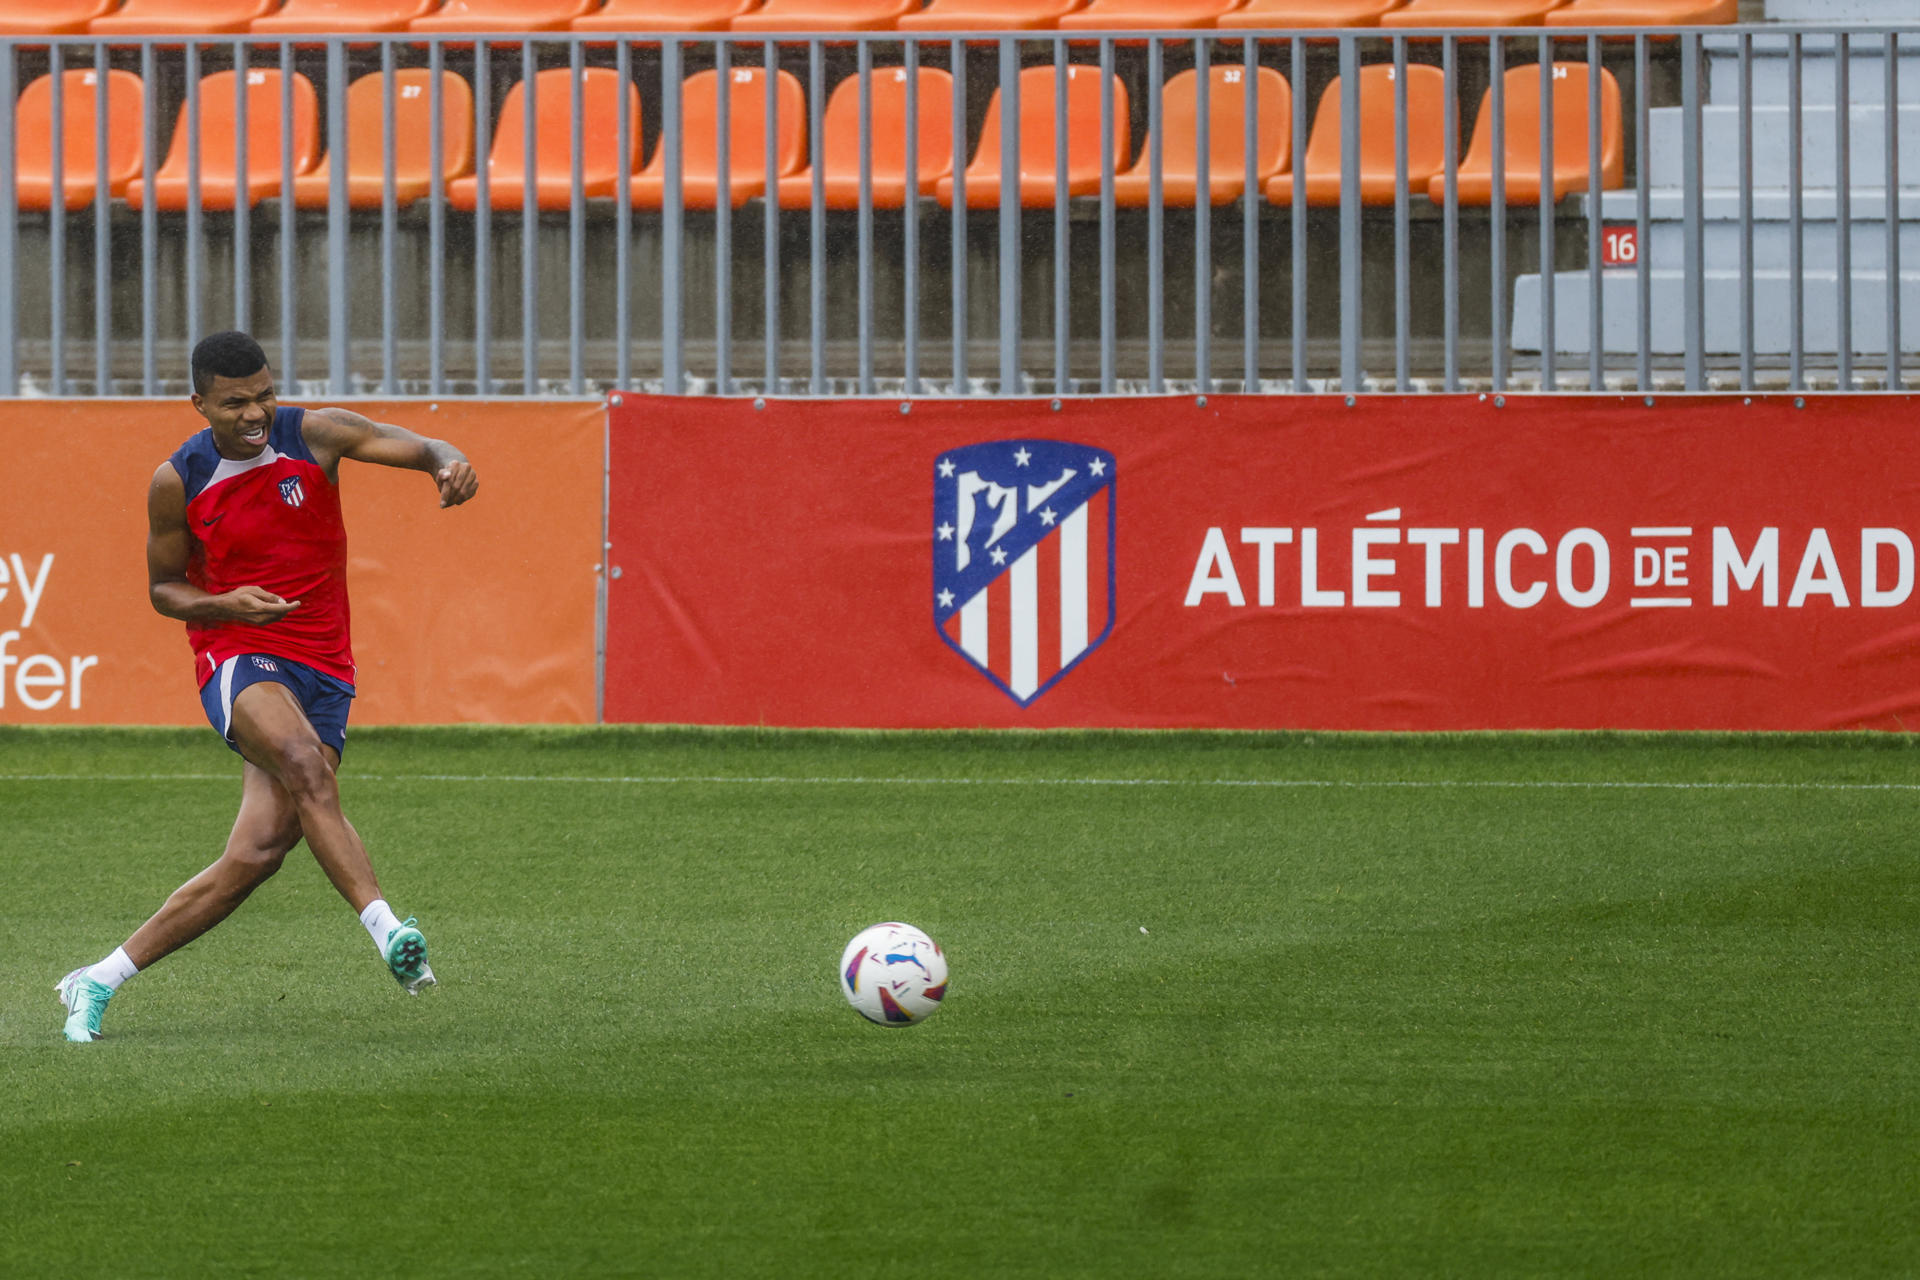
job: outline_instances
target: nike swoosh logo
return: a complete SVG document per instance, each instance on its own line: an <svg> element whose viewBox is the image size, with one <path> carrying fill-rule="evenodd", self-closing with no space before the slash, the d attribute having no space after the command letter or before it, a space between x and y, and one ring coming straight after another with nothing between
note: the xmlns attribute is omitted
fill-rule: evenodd
<svg viewBox="0 0 1920 1280"><path fill-rule="evenodd" d="M213 517L202 519L201 523L202 527L207 527L212 525L224 517L224 512Z"/></svg>

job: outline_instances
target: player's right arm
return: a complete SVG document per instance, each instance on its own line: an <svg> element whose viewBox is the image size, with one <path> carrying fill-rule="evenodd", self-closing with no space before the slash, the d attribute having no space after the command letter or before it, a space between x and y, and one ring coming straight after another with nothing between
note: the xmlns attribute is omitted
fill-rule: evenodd
<svg viewBox="0 0 1920 1280"><path fill-rule="evenodd" d="M162 463L151 480L148 499L149 523L147 550L150 601L158 613L187 622L237 621L258 625L274 622L299 607L300 601L289 601L252 584L221 594L210 593L188 581L187 572L193 541L187 521L184 484L171 462Z"/></svg>

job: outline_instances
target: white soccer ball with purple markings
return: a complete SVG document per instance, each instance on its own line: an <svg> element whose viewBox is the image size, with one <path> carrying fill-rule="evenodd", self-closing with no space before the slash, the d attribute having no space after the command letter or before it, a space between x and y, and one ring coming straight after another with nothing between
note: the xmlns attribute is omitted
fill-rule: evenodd
<svg viewBox="0 0 1920 1280"><path fill-rule="evenodd" d="M893 922L873 925L852 938L843 953L839 967L840 989L854 1009L871 1022L886 1027L904 1027L923 1021L939 1009L947 991L948 967L941 949L924 931L907 924Z"/></svg>

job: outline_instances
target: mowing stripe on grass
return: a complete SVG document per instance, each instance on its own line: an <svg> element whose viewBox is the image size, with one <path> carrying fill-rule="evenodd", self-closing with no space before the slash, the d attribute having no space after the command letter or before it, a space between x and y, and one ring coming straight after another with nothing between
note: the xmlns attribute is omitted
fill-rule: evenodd
<svg viewBox="0 0 1920 1280"><path fill-rule="evenodd" d="M931 777L867 776L625 775L352 774L350 780L367 782L534 783L622 785L807 785L1081 787L1186 787L1336 789L1426 789L1794 791L1920 791L1920 784L1824 782L1444 779L1362 780L1327 779ZM0 782L116 782L233 781L236 774L187 773L107 774L0 774Z"/></svg>

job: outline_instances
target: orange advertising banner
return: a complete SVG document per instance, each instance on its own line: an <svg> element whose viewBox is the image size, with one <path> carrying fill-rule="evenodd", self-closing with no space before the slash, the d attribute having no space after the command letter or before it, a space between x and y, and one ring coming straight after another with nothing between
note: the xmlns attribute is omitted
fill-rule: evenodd
<svg viewBox="0 0 1920 1280"><path fill-rule="evenodd" d="M443 511L429 477L350 461L340 468L358 681L353 724L494 723L588 723L595 719L595 622L603 507L604 408L599 402L363 401L340 401L361 414L451 442L471 457L481 481L476 499ZM157 615L148 602L145 563L146 495L153 474L179 444L206 425L185 400L0 401L0 724L204 724L184 624Z"/></svg>

